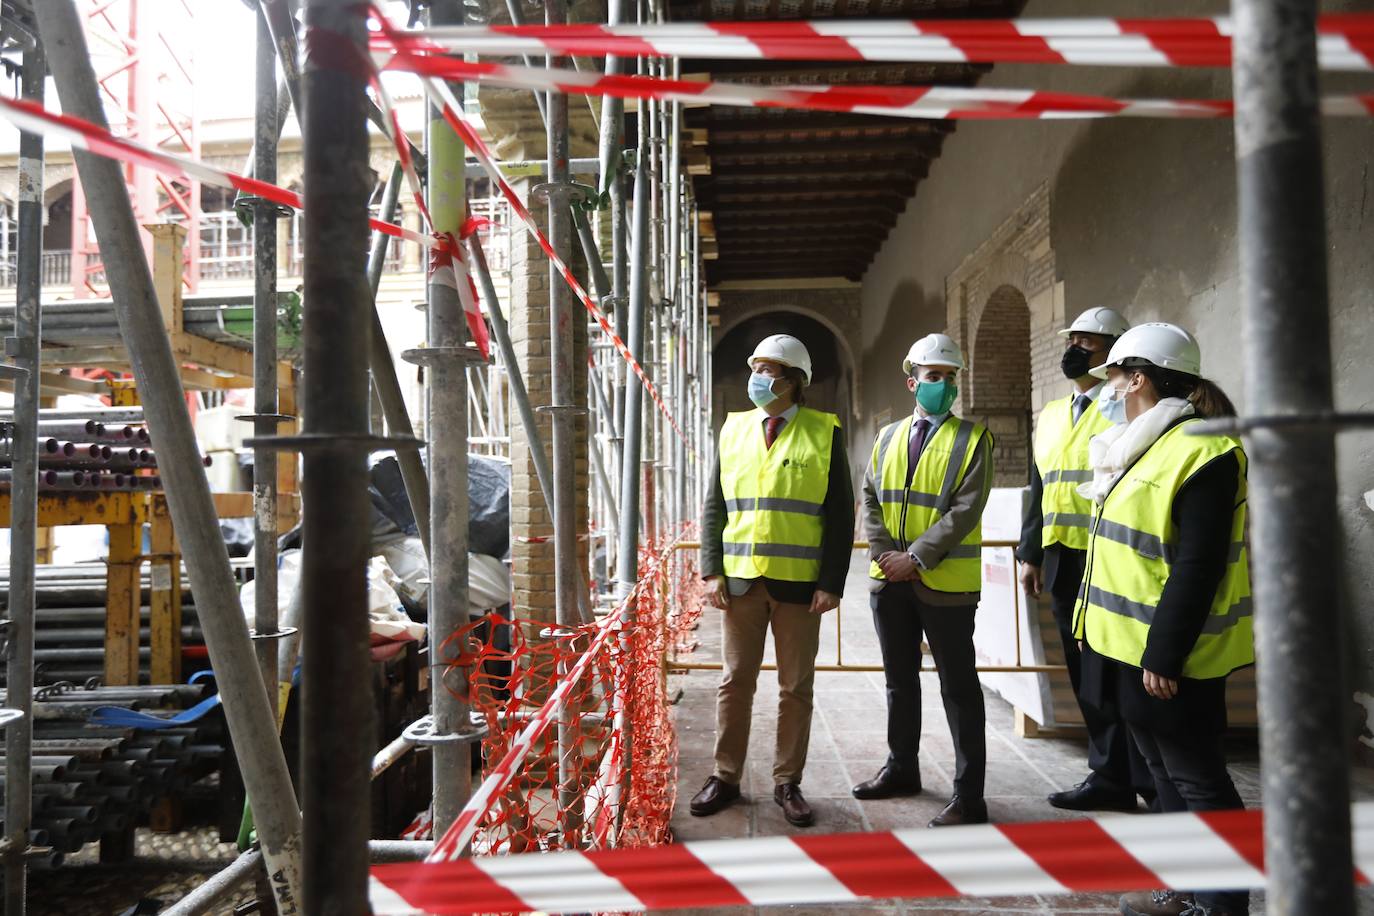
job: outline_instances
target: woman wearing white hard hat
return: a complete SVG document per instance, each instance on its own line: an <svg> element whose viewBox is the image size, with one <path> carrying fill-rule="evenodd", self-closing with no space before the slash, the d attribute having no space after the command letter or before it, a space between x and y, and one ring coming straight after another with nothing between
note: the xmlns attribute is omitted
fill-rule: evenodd
<svg viewBox="0 0 1374 916"><path fill-rule="evenodd" d="M1201 376L1200 350L1193 336L1175 324L1153 323L1135 327L1118 339L1104 365L1091 371L1107 382L1098 405L1117 425L1091 441L1094 479L1081 487L1096 509L1085 583L1075 622L1075 634L1083 643L1083 694L1091 703L1118 709L1155 778L1160 807L1164 812L1220 810L1243 807L1227 769L1223 741L1226 724L1225 685L1229 673L1254 663L1252 617L1246 544L1246 457L1239 440L1229 436L1195 433L1204 418L1235 415L1224 392ZM1155 892L1126 895L1120 909L1129 916L1233 916L1249 912L1246 891Z"/></svg>
<svg viewBox="0 0 1374 916"><path fill-rule="evenodd" d="M839 606L850 562L854 521L854 500L842 430L836 415L804 407L804 391L813 377L810 355L801 340L780 333L761 340L749 360L748 394L757 409L730 414L721 430L712 486L702 512L701 573L713 586L716 605L722 608L724 672L717 699L717 731L714 772L689 804L692 815L708 817L740 798L756 682L762 664L767 634L772 631L778 670L779 694L774 765L774 799L793 826L811 826L815 816L799 789L809 743L815 663L822 614Z"/></svg>
<svg viewBox="0 0 1374 916"><path fill-rule="evenodd" d="M887 726L889 757L874 777L851 788L853 796L868 801L921 792L919 765L922 709L920 677L923 638L930 648L938 669L942 697L955 752L953 798L928 826L941 827L985 822L988 817L984 794L986 767L985 709L973 642L975 615L981 591L981 517L991 486L993 440L984 425L953 416L958 377L965 365L960 347L946 334L930 334L913 344L901 367L916 404L912 414L879 430L863 486L865 529L870 545L870 601L883 660L888 707Z"/></svg>
<svg viewBox="0 0 1374 916"><path fill-rule="evenodd" d="M1112 347L1131 327L1123 316L1112 308L1094 307L1081 312L1059 335L1065 340L1060 369L1071 387L1067 395L1048 402L1035 423L1034 462L1016 557L1020 562L1020 581L1028 594L1037 598L1046 593L1063 645L1066 667L1086 727L1088 776L1073 787L1049 795L1048 802L1055 807L1079 811L1108 810L1135 811L1139 794L1149 807L1156 800L1154 782L1121 717L1084 702L1080 695L1081 661L1072 626L1086 566L1093 505L1077 491L1079 485L1092 477L1089 447L1090 440L1113 425L1094 405L1105 383L1090 372L1105 363Z"/></svg>

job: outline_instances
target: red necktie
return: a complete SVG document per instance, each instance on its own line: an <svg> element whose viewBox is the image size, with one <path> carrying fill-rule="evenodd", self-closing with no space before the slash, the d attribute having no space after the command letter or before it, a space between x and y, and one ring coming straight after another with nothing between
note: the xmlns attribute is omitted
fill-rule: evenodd
<svg viewBox="0 0 1374 916"><path fill-rule="evenodd" d="M765 426L765 439L766 447L770 449L775 440L784 421L784 417L779 416L767 418Z"/></svg>

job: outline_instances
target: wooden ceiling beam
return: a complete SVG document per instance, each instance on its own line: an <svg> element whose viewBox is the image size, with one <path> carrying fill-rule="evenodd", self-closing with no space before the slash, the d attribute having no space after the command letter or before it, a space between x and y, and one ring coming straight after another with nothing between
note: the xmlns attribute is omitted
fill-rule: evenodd
<svg viewBox="0 0 1374 916"><path fill-rule="evenodd" d="M908 162L938 156L942 142L942 137L919 136L908 140L863 140L818 145L812 148L796 142L748 142L732 140L721 142L713 139L706 145L711 157L776 156L801 159L828 159L857 157L882 157L887 158L906 157ZM715 162L715 168L723 168L725 163Z"/></svg>
<svg viewBox="0 0 1374 916"><path fill-rule="evenodd" d="M845 233L859 236L874 235L885 236L891 228L874 221L864 219L832 220L807 218L794 223L781 222L743 223L722 226L718 231L716 237L720 239L747 237L762 235L781 235L803 233L816 233L828 230L844 229Z"/></svg>
<svg viewBox="0 0 1374 916"><path fill-rule="evenodd" d="M906 118L885 117L878 123L834 123L826 121L810 121L800 118L784 122L780 119L719 123L698 132L701 136L699 146L719 145L758 135L786 136L794 138L809 137L822 134L843 136L846 142L859 142L908 137L925 139L943 137L943 133L928 131L922 122Z"/></svg>
<svg viewBox="0 0 1374 916"><path fill-rule="evenodd" d="M901 119L878 115L765 108L706 107L684 109L683 118L693 131L707 131L711 137L720 132L798 130L826 130L882 128L898 125L913 133L936 135L948 133L954 129L955 121Z"/></svg>
<svg viewBox="0 0 1374 916"><path fill-rule="evenodd" d="M928 160L915 160L893 157L889 159L853 164L837 162L828 165L824 162L776 163L734 163L717 161L713 166L711 174L714 179L756 175L767 176L783 173L794 174L807 174L831 179L848 175L870 176L876 174L904 174L908 176L924 177L928 169Z"/></svg>
<svg viewBox="0 0 1374 916"><path fill-rule="evenodd" d="M759 225L813 225L821 223L833 225L870 225L890 229L896 221L896 216L888 211L875 211L860 209L823 208L811 213L793 210L777 213L767 210L721 210L719 220L712 221L712 229L719 227L727 231Z"/></svg>
<svg viewBox="0 0 1374 916"><path fill-rule="evenodd" d="M911 194L888 188L868 190L804 188L795 190L774 191L764 190L746 192L723 192L702 196L701 200L708 200L718 209L723 205L735 204L743 206L785 202L806 203L832 203L838 201L849 201L866 204L871 201L885 201L894 209L902 207Z"/></svg>
<svg viewBox="0 0 1374 916"><path fill-rule="evenodd" d="M795 180L784 174L777 177L782 180L761 182L756 176L744 182L723 182L696 189L699 199L717 198L734 194L767 194L797 192L830 192L860 194L867 194L871 192L889 192L909 197L914 191L917 179L895 180L863 180L823 181L811 179Z"/></svg>
<svg viewBox="0 0 1374 916"><path fill-rule="evenodd" d="M905 205L898 205L884 199L856 200L831 200L815 201L782 201L760 202L749 205L735 205L728 208L712 207L715 222L726 221L736 214L759 215L777 215L792 214L801 211L829 216L838 213L854 213L871 214L876 218L899 212Z"/></svg>
<svg viewBox="0 0 1374 916"><path fill-rule="evenodd" d="M783 170L738 172L734 170L722 171L698 183L697 187L702 188L725 185L756 185L762 187L780 181L788 183L806 182L814 184L836 184L850 186L857 184L870 185L879 183L902 184L914 183L920 176L909 170L895 168L851 171L803 171Z"/></svg>
<svg viewBox="0 0 1374 916"><path fill-rule="evenodd" d="M740 238L720 241L721 260L729 260L738 254L759 252L767 254L775 252L804 251L832 251L837 252L859 250L869 252L879 244L878 240L859 236L841 237L810 234L797 238L769 237Z"/></svg>

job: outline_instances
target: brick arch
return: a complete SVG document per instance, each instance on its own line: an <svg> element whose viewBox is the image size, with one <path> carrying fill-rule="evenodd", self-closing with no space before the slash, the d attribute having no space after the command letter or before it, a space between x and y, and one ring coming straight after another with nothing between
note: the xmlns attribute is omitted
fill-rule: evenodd
<svg viewBox="0 0 1374 916"><path fill-rule="evenodd" d="M996 437L994 485L999 486L1025 486L1028 482L1032 412L1031 358L1030 343L1031 317L1026 296L1016 286L1004 284L995 288L975 312L976 319L970 322L971 335L969 385L966 403L968 414L985 422Z"/></svg>
<svg viewBox="0 0 1374 916"><path fill-rule="evenodd" d="M1022 293L1030 289L1030 264L1024 256L1014 250L1002 250L987 258L978 273L976 287L972 289L967 311L967 336L964 344L970 348L975 344L974 333L979 326L985 311L992 304L996 292L1008 287Z"/></svg>
<svg viewBox="0 0 1374 916"><path fill-rule="evenodd" d="M852 414L857 416L858 406L863 403L863 379L862 362L856 355L859 350L858 332L860 325L857 296L851 308L842 311L837 321L834 307L823 309L806 304L807 292L792 296L780 293L766 296L730 295L723 312L721 325L714 329L713 344L717 344L736 328L750 319L777 313L795 313L814 320L832 333L845 363L845 368L851 377L850 407Z"/></svg>

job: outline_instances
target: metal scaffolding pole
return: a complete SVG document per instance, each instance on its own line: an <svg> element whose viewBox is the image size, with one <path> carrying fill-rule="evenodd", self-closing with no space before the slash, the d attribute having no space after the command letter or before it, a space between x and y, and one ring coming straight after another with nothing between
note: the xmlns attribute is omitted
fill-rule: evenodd
<svg viewBox="0 0 1374 916"><path fill-rule="evenodd" d="M586 410L575 401L575 373L586 362L575 359L574 318L570 293L557 268L551 262L549 272L550 361L553 470L553 512L556 619L561 629L578 625L578 593L584 579L579 573L576 507L576 416ZM565 93L551 93L547 100L548 183L540 188L549 203L549 242L566 264L571 252L571 206L575 191L568 172L568 101ZM575 781L579 768L570 764L571 756L582 753L575 728L561 715L558 732L559 806L565 825L567 843L580 831L579 788ZM545 0L545 24L556 25L567 23L566 0ZM562 60L550 59L550 66L561 65Z"/></svg>
<svg viewBox="0 0 1374 916"><path fill-rule="evenodd" d="M388 436L413 440L414 432L376 302L390 237L379 232L374 234L368 267L368 281L372 297L370 321L372 329L368 349L368 361L373 388L381 405ZM396 452L397 463L427 559L430 555L430 492L429 479L418 449L401 449ZM394 167L383 194L380 217L384 221L392 221L396 214L402 178L402 168L399 161Z"/></svg>
<svg viewBox="0 0 1374 916"><path fill-rule="evenodd" d="M219 673L220 693L272 881L278 909L284 915L300 912L300 815L239 602L235 583L184 399L182 387L119 163L78 150L74 153L114 298L114 309L130 358L150 432L158 443L159 467L214 669ZM72 0L51 0L34 6L64 112L104 127L106 120L79 13Z"/></svg>
<svg viewBox="0 0 1374 916"><path fill-rule="evenodd" d="M640 526L640 462L643 437L642 416L643 389L639 380L631 373L626 375L623 461L621 469L620 528L617 575L618 595L626 595L633 589L638 577L638 553ZM644 362L645 320L648 307L648 282L646 264L648 234L650 230L648 212L649 185L646 162L641 159L636 165L632 209L634 228L631 245L630 285L627 346L638 361Z"/></svg>
<svg viewBox="0 0 1374 916"><path fill-rule="evenodd" d="M366 913L371 750L376 738L369 667L366 569L370 550L368 511L366 450L370 447L367 363L370 295L364 266L356 256L368 245L367 202L371 192L368 152L366 80L346 55L366 53L365 10L345 0L306 0L307 34L325 36L338 45L327 53L308 53L302 78L304 158L304 289L303 456L303 658L302 777L306 834L304 900L311 913Z"/></svg>
<svg viewBox="0 0 1374 916"><path fill-rule="evenodd" d="M1350 775L1345 711L1343 613L1335 559L1340 553L1337 530L1334 431L1329 427L1270 425L1258 419L1248 424L1249 485L1258 648L1268 911L1277 914L1354 914L1350 805ZM1280 416L1321 417L1333 406L1322 166L1315 39L1316 0L1233 0L1235 121L1247 400L1253 410ZM1294 340L1302 340L1302 360L1291 358Z"/></svg>
<svg viewBox="0 0 1374 916"><path fill-rule="evenodd" d="M573 207L570 212L590 273L594 294L599 302L604 302L611 294L611 286L586 212L579 207Z"/></svg>
<svg viewBox="0 0 1374 916"><path fill-rule="evenodd" d="M603 100L599 142L600 175L601 189L607 196L610 223L612 272L611 283L611 309L617 335L624 341L628 332L628 260L624 170L621 166L625 147L625 120L623 99L607 96ZM611 472L614 479L620 479L624 448L624 396L627 367L622 359L612 356L611 383L612 388L610 421L613 431L613 444L610 450ZM620 24L624 17L625 0L607 0L607 22L612 26ZM620 59L613 55L607 55L603 71L608 75L618 75L624 70ZM612 494L611 501L618 503L619 494ZM617 525L617 550L619 541L619 525Z"/></svg>
<svg viewBox="0 0 1374 916"><path fill-rule="evenodd" d="M8 725L5 735L5 916L23 916L26 910L27 859L32 810L32 695L34 679L34 638L38 463L37 443L40 381L43 191L43 141L41 135L21 131L18 164L16 264L17 268L16 305L12 355L18 373L14 379L14 417L10 523L10 574L8 604L7 706L24 714ZM24 99L42 106L47 70L42 44L23 52L21 94Z"/></svg>
<svg viewBox="0 0 1374 916"><path fill-rule="evenodd" d="M407 353L405 358L424 365L429 389L427 426L430 460L431 587L428 613L431 677L431 713L434 725L432 780L435 836L444 834L471 795L471 740L476 736L470 723L466 671L450 663L463 652L461 643L448 639L468 622L468 363L482 358L478 352L466 346L468 330L454 275L432 272L427 286L429 347ZM429 163L427 201L436 232L457 237L466 218L466 151L460 138L443 119L441 110L431 107L426 132ZM432 25L462 24L462 5L456 0L441 0L430 7ZM460 260L462 251L454 251L451 256Z"/></svg>
<svg viewBox="0 0 1374 916"><path fill-rule="evenodd" d="M274 436L278 430L277 270L277 206L258 197L253 207L254 273L254 312L253 353L255 437ZM254 629L257 634L276 634L278 629L277 529L278 525L277 488L278 457L275 448L254 448ZM277 178L277 139L279 134L276 77L276 47L261 9L256 15L254 177L275 185ZM261 637L255 645L260 669L275 719L278 715L278 639Z"/></svg>

